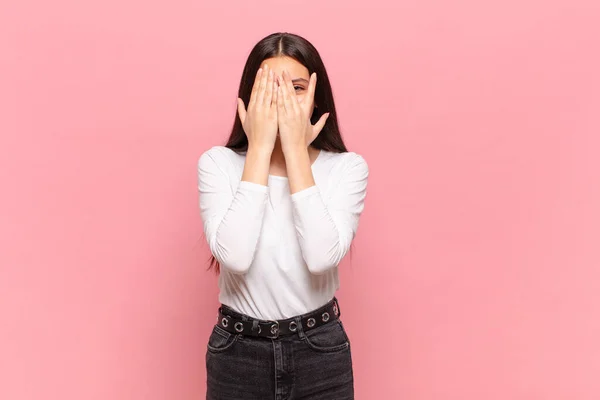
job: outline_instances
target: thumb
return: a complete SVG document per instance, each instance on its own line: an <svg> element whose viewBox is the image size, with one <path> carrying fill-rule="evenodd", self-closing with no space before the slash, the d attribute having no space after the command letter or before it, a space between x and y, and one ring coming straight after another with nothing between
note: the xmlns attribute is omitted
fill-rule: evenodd
<svg viewBox="0 0 600 400"><path fill-rule="evenodd" d="M244 123L246 116L246 111L244 103L242 99L241 98L237 98L237 108L240 119L241 122Z"/></svg>
<svg viewBox="0 0 600 400"><path fill-rule="evenodd" d="M313 135L316 137L324 127L327 120L330 114L331 113L324 113L320 118L315 124L313 127Z"/></svg>

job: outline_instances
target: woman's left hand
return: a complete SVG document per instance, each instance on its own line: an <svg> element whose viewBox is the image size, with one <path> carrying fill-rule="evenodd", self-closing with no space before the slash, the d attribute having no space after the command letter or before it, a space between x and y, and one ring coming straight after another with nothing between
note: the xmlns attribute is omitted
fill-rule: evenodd
<svg viewBox="0 0 600 400"><path fill-rule="evenodd" d="M299 102L292 82L289 74L285 70L282 78L278 78L277 112L278 123L282 149L284 152L300 149L306 149L316 138L324 126L330 113L323 114L316 124L312 125L310 119L312 115L316 82L316 72L311 75L306 96Z"/></svg>

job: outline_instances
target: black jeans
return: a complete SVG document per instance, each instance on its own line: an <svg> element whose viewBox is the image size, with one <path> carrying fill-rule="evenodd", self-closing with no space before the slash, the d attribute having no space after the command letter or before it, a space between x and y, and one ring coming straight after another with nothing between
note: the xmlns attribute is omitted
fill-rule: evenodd
<svg viewBox="0 0 600 400"><path fill-rule="evenodd" d="M207 381L207 400L354 400L353 372L350 345L348 337L340 319L333 320L321 326L303 332L299 317L297 317L298 329L296 334L270 339L229 333L216 324L208 340L206 355ZM244 318L248 317L223 306L230 315Z"/></svg>

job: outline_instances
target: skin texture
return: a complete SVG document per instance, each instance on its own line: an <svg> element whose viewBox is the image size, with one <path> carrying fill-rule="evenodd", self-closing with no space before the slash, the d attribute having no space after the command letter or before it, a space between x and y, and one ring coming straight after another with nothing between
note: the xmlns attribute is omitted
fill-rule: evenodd
<svg viewBox="0 0 600 400"><path fill-rule="evenodd" d="M320 151L309 145L319 134L326 122L328 114L324 114L314 126L310 121L314 106L314 93L317 82L316 74L309 75L309 71L300 63L290 57L277 57L265 60L257 73L247 110L242 100L238 98L238 112L249 143L242 180L267 185L269 175L288 176L291 194L314 185L311 166Z"/></svg>

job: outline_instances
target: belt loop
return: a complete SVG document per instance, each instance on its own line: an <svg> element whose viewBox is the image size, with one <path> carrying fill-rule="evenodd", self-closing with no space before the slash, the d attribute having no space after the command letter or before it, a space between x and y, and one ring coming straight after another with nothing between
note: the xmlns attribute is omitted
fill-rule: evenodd
<svg viewBox="0 0 600 400"><path fill-rule="evenodd" d="M294 319L298 327L297 329L297 333L300 339L302 339L305 337L304 328L303 323L302 325L302 320L301 316L296 316Z"/></svg>
<svg viewBox="0 0 600 400"><path fill-rule="evenodd" d="M334 303L333 308L334 306L334 311L336 314L337 318L340 318L341 314L341 309L340 309L338 300L335 296L334 299Z"/></svg>

